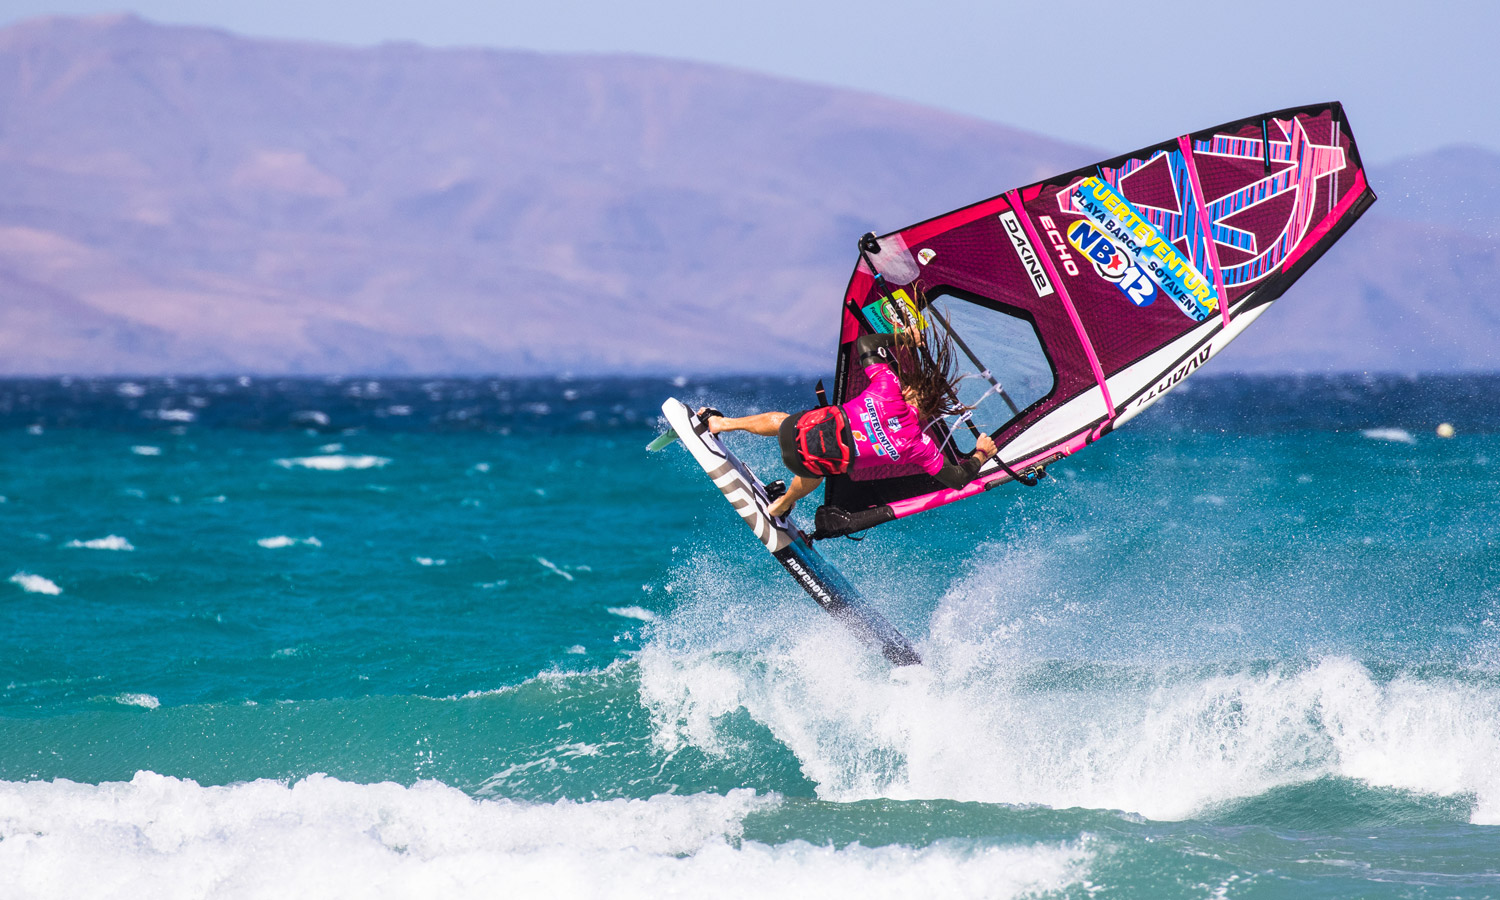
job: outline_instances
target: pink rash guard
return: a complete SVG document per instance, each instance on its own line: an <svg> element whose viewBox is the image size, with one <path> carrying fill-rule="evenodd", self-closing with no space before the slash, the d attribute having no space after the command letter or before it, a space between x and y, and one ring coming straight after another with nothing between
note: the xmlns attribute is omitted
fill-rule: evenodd
<svg viewBox="0 0 1500 900"><path fill-rule="evenodd" d="M866 389L842 406L851 426L856 454L850 469L895 463L916 465L929 475L935 475L944 467L945 461L940 449L922 429L916 410L904 401L898 377L889 364L878 362L866 366L864 372L870 381Z"/></svg>

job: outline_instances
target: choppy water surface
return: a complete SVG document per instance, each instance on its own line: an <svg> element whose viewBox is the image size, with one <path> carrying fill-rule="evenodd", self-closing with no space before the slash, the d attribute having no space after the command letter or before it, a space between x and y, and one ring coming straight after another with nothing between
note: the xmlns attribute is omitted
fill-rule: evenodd
<svg viewBox="0 0 1500 900"><path fill-rule="evenodd" d="M895 672L855 643L785 578L679 448L646 455L661 398L671 394L736 410L798 407L811 398L799 380L470 381L44 380L0 382L0 877L14 897L445 896L685 896L1484 897L1500 895L1500 524L1500 379L1234 379L1201 376L1115 435L1058 466L1036 489L1013 486L824 549L917 644L928 665ZM774 445L737 435L744 457L766 474L778 470Z"/></svg>

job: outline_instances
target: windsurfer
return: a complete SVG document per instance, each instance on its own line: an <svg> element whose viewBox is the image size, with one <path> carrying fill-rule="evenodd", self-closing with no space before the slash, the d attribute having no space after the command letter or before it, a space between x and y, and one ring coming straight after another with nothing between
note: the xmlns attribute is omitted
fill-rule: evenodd
<svg viewBox="0 0 1500 900"><path fill-rule="evenodd" d="M957 463L947 462L938 444L926 432L926 424L963 410L954 390L951 344L945 339L934 341L930 353L919 329L915 341L898 328L898 334L866 334L855 341L854 356L870 382L864 390L843 405L819 407L794 414L766 412L744 417L727 417L707 408L699 410L712 433L743 431L779 438L783 461L795 477L785 493L767 508L772 516L786 516L798 501L817 488L824 477L867 466L896 463L915 465L949 489L963 488L977 476L980 468L997 450L989 435L977 435L975 451Z"/></svg>

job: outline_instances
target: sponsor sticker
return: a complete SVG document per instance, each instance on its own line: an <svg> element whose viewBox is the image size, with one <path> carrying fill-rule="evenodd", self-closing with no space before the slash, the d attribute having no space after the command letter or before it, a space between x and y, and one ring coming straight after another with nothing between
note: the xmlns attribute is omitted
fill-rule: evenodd
<svg viewBox="0 0 1500 900"><path fill-rule="evenodd" d="M1095 176L1079 181L1072 194L1075 204L1108 238L1114 247L1125 252L1181 311L1195 321L1204 321L1217 312L1219 301L1213 286L1197 269L1188 257L1180 252L1111 185Z"/></svg>
<svg viewBox="0 0 1500 900"><path fill-rule="evenodd" d="M890 439L880 421L874 398L866 396L865 403L865 411L858 416L874 439L874 450L877 455L887 456L893 461L899 461L901 456Z"/></svg>
<svg viewBox="0 0 1500 900"><path fill-rule="evenodd" d="M1009 210L998 215L999 219L1038 297L1045 297L1054 293L1054 289L1046 273L1041 260L1026 234L1022 225L1014 212Z"/></svg>
<svg viewBox="0 0 1500 900"><path fill-rule="evenodd" d="M925 329L928 325L924 315L918 310L914 301L904 289L895 289L888 300L884 297L863 307L861 311L873 329L879 333L892 334L898 321L905 325L915 321L918 328ZM892 299L901 306L900 319L891 304Z"/></svg>
<svg viewBox="0 0 1500 900"><path fill-rule="evenodd" d="M1161 293L1157 286L1129 256L1112 242L1104 232L1087 219L1079 219L1070 226L1067 236L1068 241L1086 259L1091 263L1099 276L1115 285L1133 304L1143 307L1152 304Z"/></svg>
<svg viewBox="0 0 1500 900"><path fill-rule="evenodd" d="M935 257L936 253L935 251L929 248L923 248L918 252L917 257L919 263L925 265Z"/></svg>

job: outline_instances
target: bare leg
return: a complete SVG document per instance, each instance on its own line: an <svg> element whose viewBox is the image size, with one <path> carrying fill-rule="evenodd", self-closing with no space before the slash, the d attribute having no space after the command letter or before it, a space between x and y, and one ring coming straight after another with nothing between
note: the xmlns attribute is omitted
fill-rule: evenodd
<svg viewBox="0 0 1500 900"><path fill-rule="evenodd" d="M784 516L790 513L796 502L816 489L821 484L822 478L811 478L798 475L793 480L787 492L768 507L768 512L773 516Z"/></svg>
<svg viewBox="0 0 1500 900"><path fill-rule="evenodd" d="M744 417L733 417L719 416L708 419L708 430L712 433L720 433L728 431L746 431L763 436L776 436L782 421L789 415L784 412L768 412Z"/></svg>

